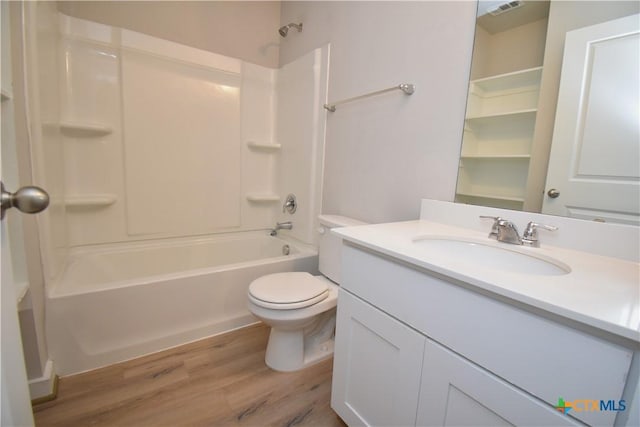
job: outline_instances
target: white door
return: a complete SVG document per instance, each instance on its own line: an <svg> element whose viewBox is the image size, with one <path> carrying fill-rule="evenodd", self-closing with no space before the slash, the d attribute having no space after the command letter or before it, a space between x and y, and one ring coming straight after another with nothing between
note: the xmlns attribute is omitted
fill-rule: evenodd
<svg viewBox="0 0 640 427"><path fill-rule="evenodd" d="M31 408L23 350L19 327L17 309L17 299L14 281L7 222L9 215L2 222L1 237L2 241L1 252L0 308L1 336L0 370L1 398L0 417L2 426L28 426L33 425L33 417ZM4 140L2 146L4 152ZM5 108L3 103L3 114Z"/></svg>
<svg viewBox="0 0 640 427"><path fill-rule="evenodd" d="M627 17L567 32L553 138L542 211L548 214L640 225L640 14Z"/></svg>
<svg viewBox="0 0 640 427"><path fill-rule="evenodd" d="M0 390L1 398L0 417L2 426L30 426L34 423L31 407L17 311L17 290L23 281L26 270L24 256L18 252L23 246L19 215L16 209L12 209L1 222L1 241L0 320L1 324L0 381ZM0 11L1 19L1 63L2 67L1 82L1 127L0 175L11 190L15 191L18 182L15 152L15 134L14 130L12 92L10 67L9 8L7 2L2 2Z"/></svg>

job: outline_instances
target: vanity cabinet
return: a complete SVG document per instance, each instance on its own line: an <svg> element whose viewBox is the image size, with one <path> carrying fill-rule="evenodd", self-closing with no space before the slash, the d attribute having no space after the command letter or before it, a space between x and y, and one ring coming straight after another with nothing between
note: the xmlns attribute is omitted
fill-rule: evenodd
<svg viewBox="0 0 640 427"><path fill-rule="evenodd" d="M332 396L332 406L348 425L390 426L394 425L455 426L467 425L484 426L523 425L527 424L561 426L575 426L581 424L559 412L429 339L390 316L341 289L338 317L341 332L336 335L336 347L340 349L334 359L334 378Z"/></svg>
<svg viewBox="0 0 640 427"><path fill-rule="evenodd" d="M339 296L332 396L332 406L348 425L581 425L613 425L617 414L613 411L574 411L567 415L556 410L557 400L599 399L619 401L622 397L633 353L630 349L558 322L510 301L476 291L472 286L360 247L346 245L343 249L343 277Z"/></svg>

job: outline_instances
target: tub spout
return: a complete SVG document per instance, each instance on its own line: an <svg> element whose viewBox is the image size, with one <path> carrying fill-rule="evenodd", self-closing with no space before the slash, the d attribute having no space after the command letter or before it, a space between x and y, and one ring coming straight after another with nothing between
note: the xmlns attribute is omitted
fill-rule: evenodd
<svg viewBox="0 0 640 427"><path fill-rule="evenodd" d="M284 222L277 222L276 226L275 228L271 230L270 234L271 236L275 236L277 235L277 231L282 229L291 230L293 226L291 221L288 221Z"/></svg>

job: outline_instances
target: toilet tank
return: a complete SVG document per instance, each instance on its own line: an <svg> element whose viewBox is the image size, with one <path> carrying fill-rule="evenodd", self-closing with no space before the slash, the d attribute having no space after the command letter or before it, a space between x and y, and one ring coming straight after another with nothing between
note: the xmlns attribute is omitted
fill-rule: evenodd
<svg viewBox="0 0 640 427"><path fill-rule="evenodd" d="M342 238L330 232L331 228L361 225L367 224L367 223L351 218L335 215L319 215L319 219L320 225L319 230L319 271L326 277L334 282L339 284L341 280L341 260Z"/></svg>

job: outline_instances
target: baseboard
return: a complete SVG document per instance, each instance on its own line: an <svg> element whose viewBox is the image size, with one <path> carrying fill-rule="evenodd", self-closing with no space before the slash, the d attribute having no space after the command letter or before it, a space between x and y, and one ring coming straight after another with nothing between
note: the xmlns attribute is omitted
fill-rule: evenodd
<svg viewBox="0 0 640 427"><path fill-rule="evenodd" d="M32 405L34 405L55 399L57 392L57 388L58 378L54 371L52 361L48 360L45 366L44 374L40 377L28 381Z"/></svg>

